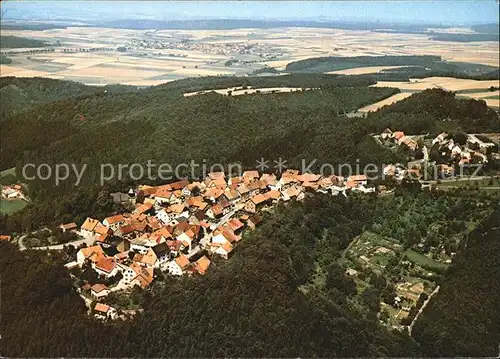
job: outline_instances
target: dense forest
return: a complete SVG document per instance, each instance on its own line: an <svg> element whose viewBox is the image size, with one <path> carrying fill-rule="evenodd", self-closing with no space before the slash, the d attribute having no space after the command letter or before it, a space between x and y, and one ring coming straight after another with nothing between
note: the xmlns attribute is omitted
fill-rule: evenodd
<svg viewBox="0 0 500 359"><path fill-rule="evenodd" d="M390 331L379 324L377 314L380 297L384 295L383 285L359 291L337 262L349 242L367 228L372 230L381 222L387 230L405 228L411 233L413 224L408 218L420 214L422 220L446 224L445 233L456 226L457 218L466 219L469 214L469 194L459 192L448 194L417 194L410 190L401 189L393 199L366 196L334 197L318 194L302 201L278 206L274 212L266 214L262 225L254 232L246 232L232 257L226 261L214 259L208 275L180 278L159 275L150 290L136 293L145 311L128 322L101 323L86 316L84 303L75 293L68 272L61 264L64 254L47 254L34 251L20 252L10 243L0 241L0 276L10 279L2 282L2 307L10 310L3 312L0 327L2 334L2 355L31 357L78 356L100 356L197 357L201 356L252 357L286 357L419 356L494 355L499 333L496 325L499 314L495 301L499 283L495 271L498 266L498 229L498 211L473 231L458 254L458 260L445 274L441 292L426 309L414 329L416 343L405 333ZM427 211L439 213L443 205L446 209L438 221L429 214L426 219L421 216ZM412 208L413 214L400 216L400 208ZM317 279L318 269L326 274L321 281Z"/></svg>
<svg viewBox="0 0 500 359"><path fill-rule="evenodd" d="M227 262L217 261L207 276L178 279L168 278L158 279L151 292L144 292L141 301L146 311L129 324L117 322L112 325L104 325L86 318L83 302L74 293L67 271L58 263L58 257L33 252L19 253L10 243L0 243L0 274L9 281L2 289L2 293L12 293L1 303L11 314L2 315L3 354L10 356L156 356L277 356L281 357L302 356L409 356L418 354L416 345L409 337L401 333L388 331L379 325L376 319L366 319L351 310L347 302L347 294L341 289L331 288L327 294L312 291L305 293L298 288L308 280L311 264L307 242L318 240L324 229L332 227L342 235L349 236L368 214L363 209L374 205L345 201L337 203L327 196L309 199L304 205L297 204L290 217L284 207L255 233L246 235L233 258ZM332 216L339 214L349 223L340 228ZM337 282L345 275L339 272Z"/></svg>
<svg viewBox="0 0 500 359"><path fill-rule="evenodd" d="M445 131L451 132L461 130L474 133L487 132L500 132L500 125L497 112L489 108L484 101L457 98L454 93L435 89L430 89L388 106L384 106L375 112L369 113L366 119L366 124L372 132L378 132L387 127L400 129L408 133L414 134L439 133Z"/></svg>
<svg viewBox="0 0 500 359"><path fill-rule="evenodd" d="M98 94L137 91L137 87L122 85L109 85L101 87L91 86L85 85L77 82L57 80L46 78L32 78L0 77L0 121L8 115L26 111L40 105L65 98L74 98L75 102L79 96Z"/></svg>
<svg viewBox="0 0 500 359"><path fill-rule="evenodd" d="M311 58L292 62L287 65L285 71L295 73L322 73L359 67L374 66L402 66L402 67L378 74L363 77L370 77L375 80L386 81L407 81L411 78L419 78L435 76L446 76L484 80L499 79L499 68L486 65L444 61L440 56L422 55L417 56L368 56L346 57L327 57Z"/></svg>
<svg viewBox="0 0 500 359"><path fill-rule="evenodd" d="M442 33L438 34L434 34L430 37L432 40L441 41L465 42L491 41L495 41L498 42L500 38L498 32L495 34L484 34L480 33L464 34Z"/></svg>
<svg viewBox="0 0 500 359"><path fill-rule="evenodd" d="M154 89L162 91L166 89L186 92L190 92L213 89L221 89L233 87L253 87L258 88L281 87L316 88L329 87L355 87L368 86L376 84L375 80L369 77L359 76L345 76L322 74L323 73L305 75L301 74L290 74L278 76L240 77L230 76L210 76L199 78L187 78L171 82L154 87Z"/></svg>
<svg viewBox="0 0 500 359"><path fill-rule="evenodd" d="M15 36L0 36L0 48L4 49L15 48L27 48L44 47L49 45L46 42L38 40L21 37Z"/></svg>

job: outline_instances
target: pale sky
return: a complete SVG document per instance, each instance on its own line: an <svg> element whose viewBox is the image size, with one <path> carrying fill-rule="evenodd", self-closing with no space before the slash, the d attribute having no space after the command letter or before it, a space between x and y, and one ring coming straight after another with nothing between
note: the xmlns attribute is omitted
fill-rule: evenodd
<svg viewBox="0 0 500 359"><path fill-rule="evenodd" d="M4 19L21 18L29 19L60 18L103 20L142 18L164 20L208 18L271 19L303 19L312 20L319 17L324 17L336 20L389 21L416 23L420 22L437 23L498 23L499 15L499 5L495 0L415 1L252 1L109 1L25 1L7 0L1 2L4 13Z"/></svg>

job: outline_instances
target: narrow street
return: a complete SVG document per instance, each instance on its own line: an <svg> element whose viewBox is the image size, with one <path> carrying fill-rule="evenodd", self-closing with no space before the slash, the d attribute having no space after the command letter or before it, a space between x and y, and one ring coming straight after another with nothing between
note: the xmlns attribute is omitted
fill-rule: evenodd
<svg viewBox="0 0 500 359"><path fill-rule="evenodd" d="M84 243L86 243L88 247L89 246L95 241L95 238L91 237L92 238L85 239L81 239L74 241L62 244L59 244L47 246L33 247L28 249L38 250L62 250L64 246L72 245L75 247L77 247ZM18 244L21 251L27 250L28 248L24 245L24 240L26 237L26 235L24 235L19 238Z"/></svg>

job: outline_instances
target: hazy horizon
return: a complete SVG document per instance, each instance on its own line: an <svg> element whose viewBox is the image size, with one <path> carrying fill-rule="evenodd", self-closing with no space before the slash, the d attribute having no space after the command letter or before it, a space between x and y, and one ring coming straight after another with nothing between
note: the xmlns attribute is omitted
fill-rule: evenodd
<svg viewBox="0 0 500 359"><path fill-rule="evenodd" d="M245 1L232 2L228 1L155 1L133 2L111 1L11 1L2 1L3 20L85 20L89 21L102 20L139 19L162 20L238 19L259 20L317 20L330 21L393 22L414 24L421 23L450 25L488 23L498 23L499 10L498 5L494 0L458 1L351 1L347 2L327 1L279 1L275 2Z"/></svg>

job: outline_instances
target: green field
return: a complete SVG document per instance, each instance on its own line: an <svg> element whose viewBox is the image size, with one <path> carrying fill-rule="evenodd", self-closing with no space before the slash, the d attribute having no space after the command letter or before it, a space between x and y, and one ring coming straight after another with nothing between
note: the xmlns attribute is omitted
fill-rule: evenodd
<svg viewBox="0 0 500 359"><path fill-rule="evenodd" d="M448 266L447 264L436 261L430 258L411 249L406 250L403 254L411 261L422 266L423 267L427 269L433 270L433 269L441 271L447 268Z"/></svg>
<svg viewBox="0 0 500 359"><path fill-rule="evenodd" d="M0 199L0 213L11 214L20 210L26 206L27 202L23 200L8 200Z"/></svg>

